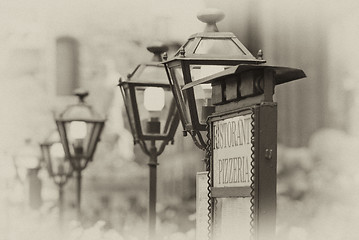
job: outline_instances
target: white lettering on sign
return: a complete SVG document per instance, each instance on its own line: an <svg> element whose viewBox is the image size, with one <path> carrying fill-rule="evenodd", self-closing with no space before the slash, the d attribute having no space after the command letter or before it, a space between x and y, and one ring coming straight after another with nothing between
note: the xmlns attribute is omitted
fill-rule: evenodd
<svg viewBox="0 0 359 240"><path fill-rule="evenodd" d="M214 122L213 125L213 169L214 187L231 187L250 186L251 170L251 145L252 147L251 138L252 136L251 115L247 114L226 119Z"/></svg>

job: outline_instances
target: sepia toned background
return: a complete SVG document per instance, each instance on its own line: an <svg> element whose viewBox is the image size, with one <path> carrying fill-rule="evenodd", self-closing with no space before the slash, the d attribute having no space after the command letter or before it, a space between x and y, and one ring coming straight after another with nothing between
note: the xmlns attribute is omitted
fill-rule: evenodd
<svg viewBox="0 0 359 240"><path fill-rule="evenodd" d="M359 216L359 126L359 68L357 58L359 54L359 5L358 1L262 0L189 1L159 0L118 0L10 1L0 0L0 213L0 239L46 239L119 239L143 239L146 235L148 180L147 158L133 142L117 83L120 76L125 76L141 62L150 60L151 56L145 47L154 40L160 40L169 45L171 54L192 34L204 30L204 25L196 19L196 13L206 7L217 7L227 15L218 25L219 31L232 31L254 56L262 48L267 64L302 68L307 75L306 79L277 87L275 97L278 104L278 212L277 228L278 237L285 239L358 239L359 233L356 223ZM57 189L44 169L39 172L38 198L30 199L28 186L17 179L13 159L24 151L25 139L31 139L33 154L40 156L39 145L55 127L53 115L77 100L70 94L77 86L90 90L89 101L97 111L107 115L108 120L94 160L84 172L83 201L84 223L80 227L75 221L75 187L72 181L65 187L66 211L66 228L61 235L57 225ZM159 157L158 178L158 229L163 239L194 239L195 215L195 186L196 172L203 171L203 153L195 147L189 137L183 138L180 126L173 144Z"/></svg>

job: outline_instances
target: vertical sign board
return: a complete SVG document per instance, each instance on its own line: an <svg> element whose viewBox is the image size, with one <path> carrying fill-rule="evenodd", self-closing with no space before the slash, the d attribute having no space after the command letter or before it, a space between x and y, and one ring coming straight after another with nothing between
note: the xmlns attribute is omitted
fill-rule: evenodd
<svg viewBox="0 0 359 240"><path fill-rule="evenodd" d="M211 125L211 146L212 150L211 167L211 178L212 186L211 190L212 202L212 221L213 225L212 232L214 240L249 240L252 233L255 240L270 240L275 239L276 211L276 175L277 111L276 103L270 102L263 102L248 108L235 110L231 113L212 115L210 119Z"/></svg>
<svg viewBox="0 0 359 240"><path fill-rule="evenodd" d="M252 169L252 128L253 124L252 119L252 114L249 110L233 115L234 114L219 118L213 117L212 122L212 149L213 153L212 158L212 197L214 198L213 217L213 240L230 240L234 239L249 240L251 227L251 212L250 207L252 175L251 171Z"/></svg>

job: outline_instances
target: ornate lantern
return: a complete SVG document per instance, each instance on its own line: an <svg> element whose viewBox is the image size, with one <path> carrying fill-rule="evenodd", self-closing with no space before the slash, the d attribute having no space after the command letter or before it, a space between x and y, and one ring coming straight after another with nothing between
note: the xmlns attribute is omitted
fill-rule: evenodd
<svg viewBox="0 0 359 240"><path fill-rule="evenodd" d="M57 130L51 133L40 146L43 160L45 163L49 175L53 180L58 187L59 191L59 215L61 227L63 223L64 201L63 187L68 181L68 180L72 175L73 170L70 161L66 159L64 149L61 143L59 134Z"/></svg>
<svg viewBox="0 0 359 240"><path fill-rule="evenodd" d="M68 106L55 120L57 125L63 147L65 151L66 158L69 159L75 171L82 171L92 159L98 143L106 119L93 110L91 106L87 104L83 99L88 96L88 92L78 89L74 94L79 97L79 102L76 104Z"/></svg>
<svg viewBox="0 0 359 240"><path fill-rule="evenodd" d="M43 160L45 163L49 175L60 188L65 185L68 180L72 175L72 167L70 161L66 159L64 150L60 140L60 137L58 131L53 131L50 135L44 142L40 144L42 155Z"/></svg>
<svg viewBox="0 0 359 240"><path fill-rule="evenodd" d="M212 94L212 88L210 84L203 84L190 89L182 90L184 85L224 70L230 66L237 65L241 63L256 64L266 63L260 56L257 60L238 39L233 33L227 32L219 32L216 23L224 18L224 14L220 11L216 9L207 9L197 15L198 19L207 24L204 32L195 34L189 37L188 41L177 51L174 57L164 62L166 69L170 85L174 95L184 129L184 133L189 132L199 148L204 149L206 145L204 137L199 133L206 130L206 118L212 113L214 109L211 98Z"/></svg>
<svg viewBox="0 0 359 240"><path fill-rule="evenodd" d="M128 75L126 80L120 79L119 84L124 101L131 129L135 144L139 144L146 154L148 151L145 141L163 141L160 149L162 153L168 142L172 141L179 122L177 111L163 65L160 64L161 58L161 54L169 48L161 44L157 44L146 48L154 54L152 61L144 63L138 65L132 73Z"/></svg>
<svg viewBox="0 0 359 240"><path fill-rule="evenodd" d="M79 89L75 91L75 95L79 97L79 103L69 106L55 119L60 136L62 145L64 149L66 158L70 160L72 167L77 174L77 216L79 221L81 218L81 177L82 179L81 173L86 167L90 161L92 161L95 150L105 123L105 118L93 110L91 106L84 101L84 97L88 96L88 92Z"/></svg>
<svg viewBox="0 0 359 240"><path fill-rule="evenodd" d="M160 54L167 50L167 47L161 44L157 44L146 48L154 54L152 62L143 63L137 66L131 75L130 73L125 81L120 80L119 85L122 93L132 133L134 138L134 142L139 144L146 155L150 157L148 165L149 167L149 240L155 240L155 234L156 224L157 168L158 163L157 158L164 150L169 141L173 142L174 135L179 123L179 118L171 90L169 85L164 67L160 62L161 58ZM160 142L160 147L157 149L156 142ZM150 143L150 148L146 145Z"/></svg>

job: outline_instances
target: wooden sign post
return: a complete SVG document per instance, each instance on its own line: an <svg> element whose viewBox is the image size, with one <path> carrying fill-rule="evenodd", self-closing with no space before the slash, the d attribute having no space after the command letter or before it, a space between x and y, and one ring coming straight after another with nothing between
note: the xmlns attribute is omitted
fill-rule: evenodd
<svg viewBox="0 0 359 240"><path fill-rule="evenodd" d="M202 84L212 83L212 103L215 107L215 111L207 120L209 135L209 146L206 151L210 159L210 216L210 237L215 240L248 240L252 239L259 240L270 240L275 239L276 216L276 177L277 155L277 104L273 102L274 86L305 77L304 72L299 69L253 64L240 64L213 75L185 85L183 90Z"/></svg>

